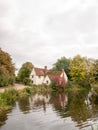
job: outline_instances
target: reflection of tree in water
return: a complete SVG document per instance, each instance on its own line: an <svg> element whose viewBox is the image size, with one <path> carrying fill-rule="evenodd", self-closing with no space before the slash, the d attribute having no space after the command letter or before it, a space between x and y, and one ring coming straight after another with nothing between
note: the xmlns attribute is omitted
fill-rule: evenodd
<svg viewBox="0 0 98 130"><path fill-rule="evenodd" d="M29 97L20 97L18 100L20 110L23 112L24 112L24 114L29 112L30 108Z"/></svg>
<svg viewBox="0 0 98 130"><path fill-rule="evenodd" d="M53 93L51 99L52 100L50 100L53 105L55 109L59 114L62 118L71 117L73 121L77 122L77 123L80 128L84 126L82 125L88 125L87 123L88 119L89 119L93 120L91 119L93 118L98 120L98 96L91 96L89 99L88 94L88 92L84 91L75 93L71 92L67 93L69 94L63 93ZM68 96L68 101L67 98L67 94Z"/></svg>
<svg viewBox="0 0 98 130"><path fill-rule="evenodd" d="M82 124L81 123L86 121L87 119L91 117L91 114L88 106L85 102L86 98L86 94L85 96L86 93L82 92L83 93L75 93L77 94L73 93L69 93L71 94L71 97L69 97L70 99L68 103L68 106L69 114L75 122L76 120L78 124Z"/></svg>
<svg viewBox="0 0 98 130"><path fill-rule="evenodd" d="M97 112L98 108L98 103L96 106L95 101L96 97L94 100L94 97L90 96L92 97L89 97L89 93L83 92L79 93L78 93L74 95L73 95L69 103L68 102L69 113L73 120L77 122L80 127L83 127L83 125L85 126L90 125L92 124L88 123L88 119L92 121L97 120L98 122L98 110Z"/></svg>
<svg viewBox="0 0 98 130"><path fill-rule="evenodd" d="M1 112L0 113L0 126L4 125L6 120L7 120L7 113L3 111Z"/></svg>
<svg viewBox="0 0 98 130"><path fill-rule="evenodd" d="M93 94L89 97L90 105L91 106L90 109L92 113L92 115L95 119L96 118L98 117L98 93L94 94L96 93L91 93ZM97 120L98 120L98 119L97 118Z"/></svg>
<svg viewBox="0 0 98 130"><path fill-rule="evenodd" d="M6 124L6 120L8 119L7 116L8 113L12 111L10 110L8 111L0 111L0 127L5 124Z"/></svg>

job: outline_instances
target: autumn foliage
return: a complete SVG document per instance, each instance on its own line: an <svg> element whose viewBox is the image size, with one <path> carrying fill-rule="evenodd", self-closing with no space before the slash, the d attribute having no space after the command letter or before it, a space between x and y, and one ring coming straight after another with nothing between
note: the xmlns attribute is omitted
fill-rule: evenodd
<svg viewBox="0 0 98 130"><path fill-rule="evenodd" d="M15 79L15 73L14 75L15 69L13 62L12 64L12 59L10 55L6 52L4 52L1 48L0 51L0 87L4 86L8 86L9 84L13 84Z"/></svg>

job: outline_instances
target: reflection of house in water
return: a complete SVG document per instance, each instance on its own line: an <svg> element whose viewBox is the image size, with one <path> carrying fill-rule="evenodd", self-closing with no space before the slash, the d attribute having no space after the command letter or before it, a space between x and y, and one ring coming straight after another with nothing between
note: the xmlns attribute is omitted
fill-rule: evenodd
<svg viewBox="0 0 98 130"><path fill-rule="evenodd" d="M67 95L64 93L63 94L59 94L59 101L62 108L63 109L64 109L67 103L68 99Z"/></svg>
<svg viewBox="0 0 98 130"><path fill-rule="evenodd" d="M51 96L49 94L45 95L41 95L37 94L34 95L29 98L29 102L31 107L31 109L35 109L43 107L43 110L46 111L46 106L50 103L54 104L53 105L62 109L64 109L67 104L68 98L66 94L64 93L59 93L61 94L57 94L53 97L49 97Z"/></svg>
<svg viewBox="0 0 98 130"><path fill-rule="evenodd" d="M50 98L50 95L49 94L45 95L42 95L36 94L32 96L29 98L30 105L32 109L33 107L33 109L43 107L43 110L46 111L46 106L49 102Z"/></svg>
<svg viewBox="0 0 98 130"><path fill-rule="evenodd" d="M58 93L60 94L56 94L52 99L51 97L51 103L56 107L54 108L60 109L64 109L67 104L68 100L67 94L65 93Z"/></svg>

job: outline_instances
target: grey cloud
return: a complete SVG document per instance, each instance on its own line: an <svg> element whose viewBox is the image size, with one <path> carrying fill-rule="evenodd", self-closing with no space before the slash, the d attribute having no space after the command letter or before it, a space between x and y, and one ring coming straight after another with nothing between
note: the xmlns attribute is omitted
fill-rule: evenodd
<svg viewBox="0 0 98 130"><path fill-rule="evenodd" d="M92 47L84 48L84 50L82 50L81 54L82 52L82 55L95 58L96 59L98 59L98 54L97 53L98 49L98 45L97 47Z"/></svg>
<svg viewBox="0 0 98 130"><path fill-rule="evenodd" d="M7 1L5 0L1 1L0 2L0 17L3 17L7 15L9 10L9 5Z"/></svg>
<svg viewBox="0 0 98 130"><path fill-rule="evenodd" d="M77 30L83 33L87 33L96 31L96 26L98 29L98 17L96 13L96 10L98 10L95 6L93 7L91 7L85 12L78 14L78 18L77 16L78 20L77 25Z"/></svg>
<svg viewBox="0 0 98 130"><path fill-rule="evenodd" d="M95 5L88 7L86 11L82 10L76 8L62 14L57 14L49 17L47 21L46 20L46 25L44 29L44 31L48 34L46 35L51 35L53 36L53 40L59 43L61 42L62 43L64 42L70 44L68 43L72 44L76 43L79 44L79 42L77 38L80 35L82 35L86 37L87 35L87 39L92 35L93 35L92 38L94 35L94 31L95 33L97 29L98 31L98 14L96 13L98 10L96 5ZM84 38L83 36L82 38ZM93 38L92 40L94 40ZM85 42L85 39L84 40Z"/></svg>
<svg viewBox="0 0 98 130"><path fill-rule="evenodd" d="M8 37L8 32L2 28L0 26L0 42Z"/></svg>
<svg viewBox="0 0 98 130"><path fill-rule="evenodd" d="M3 4L2 9L0 9L2 12L0 15L3 18L0 18L0 47L5 50L12 55L13 59L16 64L16 66L20 66L23 62L27 61L31 61L34 65L41 66L47 65L51 66L56 60L57 59L63 56L70 57L71 57L77 54L86 55L92 57L98 57L97 53L98 47L97 43L98 41L98 36L97 38L98 32L98 8L97 10L98 3L94 0L84 0L86 1L80 0L65 0L67 1L61 0L41 0L43 1L37 0L20 0L14 1L16 0L10 0L9 2L5 3L0 2L0 6L1 5ZM6 1L8 0L3 0ZM6 21L3 20L8 20Z"/></svg>

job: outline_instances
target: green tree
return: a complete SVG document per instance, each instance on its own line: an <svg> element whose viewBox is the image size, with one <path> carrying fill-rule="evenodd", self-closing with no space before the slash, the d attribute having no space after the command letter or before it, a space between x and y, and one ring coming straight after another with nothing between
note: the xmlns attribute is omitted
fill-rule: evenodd
<svg viewBox="0 0 98 130"><path fill-rule="evenodd" d="M33 64L31 62L27 62L25 63L24 63L20 69L18 74L17 79L24 84L29 84L30 80L29 79L30 74L33 68Z"/></svg>
<svg viewBox="0 0 98 130"><path fill-rule="evenodd" d="M13 84L15 80L15 68L13 62L12 64L12 59L10 55L6 52L1 49L0 50L0 87L10 85L8 84Z"/></svg>
<svg viewBox="0 0 98 130"><path fill-rule="evenodd" d="M79 82L83 81L87 79L87 63L84 57L82 57L79 55L78 55L74 57L70 64L70 75L72 80L78 82Z"/></svg>
<svg viewBox="0 0 98 130"><path fill-rule="evenodd" d="M95 69L95 73L94 75L95 77L95 81L98 81L98 59L96 60L95 61L95 67L94 65Z"/></svg>
<svg viewBox="0 0 98 130"><path fill-rule="evenodd" d="M64 70L69 78L70 78L69 71L70 59L68 59L65 57L61 57L61 58L57 60L57 62L53 64L53 70L56 70L61 71L63 68Z"/></svg>
<svg viewBox="0 0 98 130"><path fill-rule="evenodd" d="M98 60L94 60L94 61L90 69L90 75L89 73L90 77L90 81L91 83L95 83L98 82Z"/></svg>
<svg viewBox="0 0 98 130"><path fill-rule="evenodd" d="M94 73L93 69L94 67L93 66L95 62L95 59L85 57L87 58L85 58L87 65L87 76L90 84L91 82L92 84L93 79L94 81L93 75L93 71Z"/></svg>

